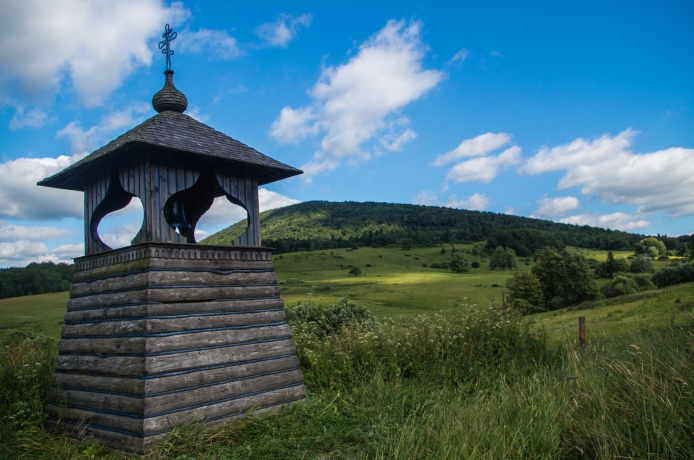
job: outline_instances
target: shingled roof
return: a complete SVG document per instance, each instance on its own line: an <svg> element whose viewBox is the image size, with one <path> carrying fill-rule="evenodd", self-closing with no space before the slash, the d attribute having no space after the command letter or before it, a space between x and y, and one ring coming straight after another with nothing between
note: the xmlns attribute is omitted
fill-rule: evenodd
<svg viewBox="0 0 694 460"><path fill-rule="evenodd" d="M138 145L150 145L178 152L202 156L207 159L237 162L258 168L258 180L261 185L297 175L303 171L277 161L234 139L182 113L188 104L184 97L173 85L172 71L167 71L167 81L165 87L153 97L155 109L161 112L58 173L39 182L38 185L80 191L84 189L84 175L85 170ZM175 107L174 102L180 104Z"/></svg>

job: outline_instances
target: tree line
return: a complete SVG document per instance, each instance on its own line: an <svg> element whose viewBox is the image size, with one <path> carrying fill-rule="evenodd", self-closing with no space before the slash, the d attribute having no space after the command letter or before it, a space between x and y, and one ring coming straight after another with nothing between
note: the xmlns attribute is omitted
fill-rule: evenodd
<svg viewBox="0 0 694 460"><path fill-rule="evenodd" d="M633 250L635 246L645 236L618 231L487 212L462 210L443 207L367 202L340 202L310 201L261 213L261 230L263 245L273 247L276 254L308 250L323 250L354 247L359 245L375 247L400 246L404 239L410 240L414 246L427 247L443 244L467 244L486 240L492 250L498 246L513 249L520 257L531 257L536 250L546 246L562 250L566 245L601 250ZM243 221L203 240L202 244L231 244L235 236L242 232L246 223ZM660 238L667 245L683 247L679 240L671 238Z"/></svg>
<svg viewBox="0 0 694 460"><path fill-rule="evenodd" d="M56 264L52 262L44 262L42 263L31 263L23 268L8 268L0 269L0 298L6 298L54 292L60 292L69 290L75 271L75 265L62 263Z"/></svg>

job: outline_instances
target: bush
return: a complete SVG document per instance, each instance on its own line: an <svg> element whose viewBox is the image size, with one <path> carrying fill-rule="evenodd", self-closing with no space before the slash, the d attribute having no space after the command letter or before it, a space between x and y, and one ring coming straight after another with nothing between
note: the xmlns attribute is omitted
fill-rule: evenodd
<svg viewBox="0 0 694 460"><path fill-rule="evenodd" d="M685 263L677 267L665 267L663 268L652 276L652 280L655 285L661 288L664 287L694 281L694 265L690 263Z"/></svg>
<svg viewBox="0 0 694 460"><path fill-rule="evenodd" d="M389 318L382 323L362 322L340 329L339 333L317 336L310 327L300 323L292 324L293 334L307 385L311 388L344 388L359 382L370 381L375 374L389 383L402 378L424 382L428 385L443 384L447 382L460 384L484 377L491 370L504 368L516 362L538 362L554 357L547 349L543 335L533 333L518 318L508 317L494 309L472 310L466 315L451 311L413 317Z"/></svg>
<svg viewBox="0 0 694 460"><path fill-rule="evenodd" d="M480 263L478 261L474 261L471 263L471 267L474 268L478 268L480 267Z"/></svg>
<svg viewBox="0 0 694 460"><path fill-rule="evenodd" d="M471 267L469 260L461 253L455 253L451 255L451 260L449 264L450 268L453 273L467 273L470 271Z"/></svg>
<svg viewBox="0 0 694 460"><path fill-rule="evenodd" d="M551 248L547 247L536 252L536 263L531 269L532 274L537 278L542 290L546 308L551 310L571 306L587 300L592 300L599 294L590 269L582 255L564 251L558 252Z"/></svg>
<svg viewBox="0 0 694 460"><path fill-rule="evenodd" d="M356 324L376 324L376 319L365 307L349 301L342 296L337 303L327 306L320 306L311 301L305 301L300 303L293 307L289 306L285 308L288 320L293 327L297 326L308 327L315 333L322 337L333 334L337 332L344 327Z"/></svg>
<svg viewBox="0 0 694 460"><path fill-rule="evenodd" d="M537 278L530 272L516 272L513 276L507 280L506 285L509 291L509 302L510 306L522 315L526 315L544 311L546 311L545 301L541 285Z"/></svg>
<svg viewBox="0 0 694 460"><path fill-rule="evenodd" d="M361 274L362 272L360 268L358 267L352 267L349 271L348 273L352 275L357 276Z"/></svg>
<svg viewBox="0 0 694 460"><path fill-rule="evenodd" d="M632 294L648 290L652 290L656 289L648 274L635 274L623 273L621 274L616 274L612 280L601 288L601 292L608 298L629 294Z"/></svg>
<svg viewBox="0 0 694 460"><path fill-rule="evenodd" d="M642 255L638 255L632 261L629 269L631 273L650 273L655 271L650 258L646 256Z"/></svg>

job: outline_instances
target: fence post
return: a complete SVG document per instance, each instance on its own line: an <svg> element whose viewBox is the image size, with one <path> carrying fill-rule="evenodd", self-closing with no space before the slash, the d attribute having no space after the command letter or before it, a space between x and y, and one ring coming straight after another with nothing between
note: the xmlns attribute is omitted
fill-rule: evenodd
<svg viewBox="0 0 694 460"><path fill-rule="evenodd" d="M579 340L580 350L582 354L585 350L585 317L579 317Z"/></svg>

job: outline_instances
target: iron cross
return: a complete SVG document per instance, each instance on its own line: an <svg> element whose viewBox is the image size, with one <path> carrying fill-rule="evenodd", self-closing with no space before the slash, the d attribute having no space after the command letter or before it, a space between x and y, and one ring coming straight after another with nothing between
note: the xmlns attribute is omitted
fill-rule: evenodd
<svg viewBox="0 0 694 460"><path fill-rule="evenodd" d="M169 24L166 24L165 28L165 32L161 37L165 39L160 42L158 46L166 56L166 71L171 69L171 57L174 53L174 51L170 49L170 42L177 38L177 33L170 29Z"/></svg>

